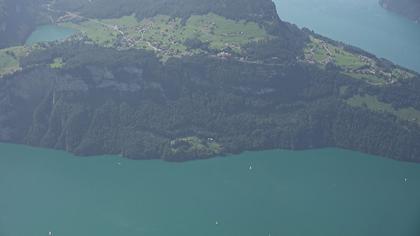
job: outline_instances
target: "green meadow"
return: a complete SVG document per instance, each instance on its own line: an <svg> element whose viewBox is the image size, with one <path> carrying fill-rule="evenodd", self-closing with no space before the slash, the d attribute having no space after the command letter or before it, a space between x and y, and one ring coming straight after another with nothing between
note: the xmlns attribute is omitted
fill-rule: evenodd
<svg viewBox="0 0 420 236"><path fill-rule="evenodd" d="M127 48L141 48L155 51L162 57L180 56L198 53L203 49L197 49L189 50L185 44L185 40L192 39L198 40L204 44L208 45L209 49L222 50L228 48L240 54L243 46L251 42L267 39L269 36L264 29L254 22L238 21L230 20L214 14L208 14L206 15L194 15L184 22L179 18L172 18L168 16L160 15L139 21L133 16L125 16L120 18L103 20L91 19L77 23L67 22L59 25L72 28L79 31L90 40L100 45L108 47Z"/></svg>

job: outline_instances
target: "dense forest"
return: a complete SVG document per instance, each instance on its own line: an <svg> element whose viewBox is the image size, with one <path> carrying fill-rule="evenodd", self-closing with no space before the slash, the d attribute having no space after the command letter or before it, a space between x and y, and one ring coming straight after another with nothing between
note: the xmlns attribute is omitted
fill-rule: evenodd
<svg viewBox="0 0 420 236"><path fill-rule="evenodd" d="M275 7L270 0L219 0L210 2L202 0L163 0L155 1L141 0L142 4L135 0L112 1L103 0L91 1L57 0L53 6L64 11L74 11L93 19L114 18L133 14L140 20L160 14L182 19L186 31L195 31L190 16L211 13L217 14L203 17L199 22L211 20L208 38L190 38L180 43L175 39L167 43L192 53L165 57L160 54L166 48L154 46L148 48L121 46L122 35L115 36L115 46L90 39L88 35L79 34L63 42L42 43L30 48L6 50L4 56L16 63L10 73L0 73L0 141L60 149L81 155L116 154L135 159L159 158L170 161L183 161L254 150L284 148L293 150L323 147L340 147L388 157L400 160L420 162L420 82L418 74L400 67L355 47L351 47L281 21L275 12ZM117 29L132 34L131 29L144 30L138 21L130 21ZM168 29L159 28L158 33L149 37L175 38ZM262 40L253 40L249 35L260 33L264 36ZM240 32L231 31L232 25L245 28ZM168 20L172 24L180 31L182 26ZM217 34L217 27L224 27L221 34Z"/></svg>
<svg viewBox="0 0 420 236"><path fill-rule="evenodd" d="M36 26L37 20L40 13L40 5L44 0L0 0L0 48L4 48L9 46L22 44L28 36L33 30Z"/></svg>
<svg viewBox="0 0 420 236"><path fill-rule="evenodd" d="M55 5L58 9L65 10L76 10L85 16L96 18L112 18L134 14L139 18L145 18L154 16L158 14L167 15L174 17L183 17L187 18L192 15L203 15L211 12L229 18L238 20L243 19L263 21L273 21L278 19L273 1L237 0L215 0L211 1L201 0L123 0L119 1L105 0L88 1L82 0L57 0Z"/></svg>
<svg viewBox="0 0 420 236"><path fill-rule="evenodd" d="M22 60L23 70L0 80L0 140L61 149L84 155L92 155L110 153L137 159L161 158L172 161L181 161L249 150L276 148L301 149L334 146L411 161L419 161L420 151L420 127L412 123L401 121L389 114L373 112L366 108L348 106L344 100L357 94L384 94L382 99L394 102L396 106L405 106L404 101L419 103L418 89L420 85L417 79L383 88L368 85L362 81L351 79L334 71L326 71L291 59L283 65L247 64L235 60L199 56L170 59L163 65L153 53L141 50L120 51L110 48L106 49L81 42L67 42L34 52ZM51 68L51 62L59 55L66 64L60 69Z"/></svg>
<svg viewBox="0 0 420 236"><path fill-rule="evenodd" d="M380 0L380 4L386 9L388 9L397 13L405 16L411 19L416 21L420 21L420 1L418 0Z"/></svg>

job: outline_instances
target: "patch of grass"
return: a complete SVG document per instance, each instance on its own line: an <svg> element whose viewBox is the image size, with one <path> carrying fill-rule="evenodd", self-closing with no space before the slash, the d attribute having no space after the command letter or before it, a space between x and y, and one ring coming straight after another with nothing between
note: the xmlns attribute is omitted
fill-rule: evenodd
<svg viewBox="0 0 420 236"><path fill-rule="evenodd" d="M213 14L207 14L209 15L197 16L193 16L188 20L185 31L189 37L198 37L201 41L210 43L210 46L215 49L222 49L226 47L230 47L239 53L241 46L252 41L262 40L267 38L267 33L254 22L238 21L229 20L223 17Z"/></svg>
<svg viewBox="0 0 420 236"><path fill-rule="evenodd" d="M345 74L351 77L356 79L360 79L365 81L369 83L369 84L376 85L381 86L379 85L384 85L385 83L383 79L371 74L366 74L350 72L343 72L343 74Z"/></svg>
<svg viewBox="0 0 420 236"><path fill-rule="evenodd" d="M368 64L365 62L358 56L347 52L342 49L337 48L333 50L335 51L334 58L334 62L338 65L342 67L353 69L356 69L366 65Z"/></svg>
<svg viewBox="0 0 420 236"><path fill-rule="evenodd" d="M347 100L347 103L352 106L359 107L366 107L373 111L390 112L395 112L394 108L389 104L378 101L378 100L375 96L367 95L359 96L361 95L357 95Z"/></svg>
<svg viewBox="0 0 420 236"><path fill-rule="evenodd" d="M52 61L54 62L50 64L50 67L54 69L58 69L63 67L64 66L63 59L60 57L56 58Z"/></svg>
<svg viewBox="0 0 420 236"><path fill-rule="evenodd" d="M21 46L17 46L19 47L14 47L2 49L0 51L0 77L4 76L4 75L13 73L21 69L19 62L19 59L25 55L26 55L29 50L27 47Z"/></svg>
<svg viewBox="0 0 420 236"><path fill-rule="evenodd" d="M82 22L77 24L73 23L61 23L60 26L61 26L74 29L82 33L82 34L87 36L88 38L96 43L105 47L112 47L114 43L117 39L118 34L116 31L112 30L108 27L99 23L99 21L84 21Z"/></svg>
<svg viewBox="0 0 420 236"><path fill-rule="evenodd" d="M366 95L362 96L358 95L351 98L346 101L350 106L359 107L365 107L372 111L379 112L383 112L392 114L396 116L400 119L412 122L415 122L420 125L420 111L417 110L411 107L408 108L396 109L390 104L379 101L376 96Z"/></svg>

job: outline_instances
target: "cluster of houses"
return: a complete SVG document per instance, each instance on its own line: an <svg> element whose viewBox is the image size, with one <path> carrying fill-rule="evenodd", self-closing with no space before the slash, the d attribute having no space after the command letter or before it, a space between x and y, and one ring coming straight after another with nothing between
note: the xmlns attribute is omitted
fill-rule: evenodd
<svg viewBox="0 0 420 236"><path fill-rule="evenodd" d="M304 62L311 64L319 64L326 65L330 63L334 64L339 69L344 72L369 76L374 76L383 79L385 82L390 84L398 81L398 79L393 77L392 71L388 71L376 65L377 64L374 59L372 59L363 55L358 55L357 57L364 65L356 68L352 67L341 67L337 65L335 61L333 52L329 49L325 42L320 42L320 47L316 48L312 47L305 53L305 57ZM320 49L326 52L327 57L321 61L317 61L315 58L316 50L320 50ZM335 53L341 53L337 49Z"/></svg>

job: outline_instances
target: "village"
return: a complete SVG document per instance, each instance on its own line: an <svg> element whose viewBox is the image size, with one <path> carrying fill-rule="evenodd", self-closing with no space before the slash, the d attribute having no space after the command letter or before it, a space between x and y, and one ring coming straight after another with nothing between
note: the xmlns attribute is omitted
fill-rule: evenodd
<svg viewBox="0 0 420 236"><path fill-rule="evenodd" d="M401 79L405 79L413 77L415 75L397 68L393 68L393 65L381 65L379 59L375 58L371 58L365 55L352 53L345 50L344 47L336 46L315 37L310 37L311 42L310 42L305 50L305 56L304 60L306 63L318 65L326 68L328 66L337 70L345 74L358 79L363 79L371 84L378 85L392 84L395 83Z"/></svg>
<svg viewBox="0 0 420 236"><path fill-rule="evenodd" d="M226 59L231 56L231 51L240 55L243 46L251 42L262 40L268 38L268 34L254 22L236 22L214 14L210 14L201 16L192 16L185 22L181 22L181 19L162 15L138 21L134 15L113 19L100 20L81 17L74 13L67 13L57 20L57 24L61 26L71 28L77 30L81 35L97 44L107 47L112 47L123 50L133 48L152 50L164 60L173 57L189 56L200 53L207 53L210 51L218 57ZM203 45L193 48L186 44L186 40L198 40Z"/></svg>

